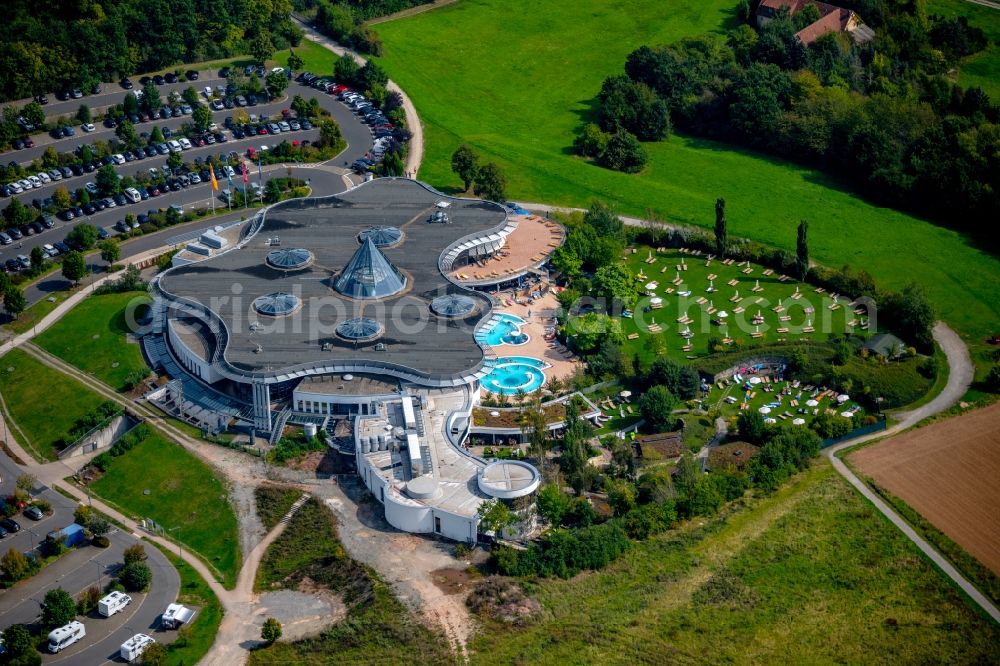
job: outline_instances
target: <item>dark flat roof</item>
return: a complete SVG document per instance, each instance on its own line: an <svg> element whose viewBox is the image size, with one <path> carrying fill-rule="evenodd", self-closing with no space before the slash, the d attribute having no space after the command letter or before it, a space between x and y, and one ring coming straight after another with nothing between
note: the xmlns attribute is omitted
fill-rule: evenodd
<svg viewBox="0 0 1000 666"><path fill-rule="evenodd" d="M507 214L501 206L486 202L445 197L410 179L376 179L341 195L309 200L292 200L271 208L259 232L243 247L200 262L171 269L162 276L161 287L171 295L192 299L212 309L225 323L231 335L225 357L234 367L250 371L276 371L305 363L370 360L396 364L434 376L452 375L471 369L483 360L483 352L472 337L475 325L492 310L485 296L453 284L438 270L438 260L446 247L465 235L482 233L503 225ZM381 251L407 278L406 290L392 297L378 300L353 300L332 289L333 281L359 247L358 234L369 227L391 225L403 229L403 242ZM433 298L448 293L465 293L481 302L481 308L466 320L437 318L428 307ZM358 316L374 317L386 328L380 339L355 345L338 338L333 331L337 323ZM301 297L303 306L291 316L273 319L257 315L251 307L255 297L280 290ZM316 259L302 271L282 272L266 266L265 256L277 247L266 243L279 237L281 248L306 248ZM440 201L447 200L450 224L432 223L427 220ZM385 351L375 351L378 343L385 344Z"/></svg>

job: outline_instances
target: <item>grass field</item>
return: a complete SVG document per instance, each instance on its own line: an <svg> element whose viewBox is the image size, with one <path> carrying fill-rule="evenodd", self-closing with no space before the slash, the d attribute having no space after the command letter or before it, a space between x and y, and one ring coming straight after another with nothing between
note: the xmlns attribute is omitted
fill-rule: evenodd
<svg viewBox="0 0 1000 666"><path fill-rule="evenodd" d="M990 97L994 104L1000 101L1000 10L971 3L966 0L929 0L926 7L928 15L940 15L945 17L964 16L969 19L970 24L983 30L990 42L986 50L968 58L962 64L959 75L959 83L965 87L980 86Z"/></svg>
<svg viewBox="0 0 1000 666"><path fill-rule="evenodd" d="M809 220L811 258L829 266L867 268L882 286L896 288L917 277L924 284L942 316L970 339L985 336L1000 320L1000 261L971 245L963 236L896 211L873 206L841 188L822 173L721 143L681 135L648 147L651 161L642 175L628 175L601 169L570 154L574 132L593 110L593 100L604 77L621 72L626 54L640 44L669 42L688 35L725 30L735 25L734 2L719 0L700 2L631 0L620 4L602 0L547 4L543 12L526 0L467 0L377 28L386 48L381 63L411 97L424 124L426 153L419 177L451 192L461 185L450 169L450 155L461 142L470 143L486 160L500 163L508 178L511 198L587 207L594 198L615 203L623 213L643 215L650 209L665 220L709 226L714 222L714 201L725 197L730 236L746 236L794 251L796 225L801 218Z"/></svg>
<svg viewBox="0 0 1000 666"><path fill-rule="evenodd" d="M16 333L24 333L32 329L32 327L40 321L60 304L79 289L80 287L55 292L49 296L54 300L44 299L36 302L30 306L15 320L3 325Z"/></svg>
<svg viewBox="0 0 1000 666"><path fill-rule="evenodd" d="M182 666L186 664L196 664L210 649L222 619L223 611L221 604L211 589L192 567L171 552L164 550L164 554L178 571L182 585L176 602L199 608L194 621L190 624L186 642L179 639L167 646L168 652L167 665L172 666Z"/></svg>
<svg viewBox="0 0 1000 666"><path fill-rule="evenodd" d="M1000 657L1000 630L976 613L895 529L891 527L823 461L766 499L752 501L747 509L678 530L636 546L605 571L581 575L571 580L542 580L528 588L546 609L538 624L519 630L486 623L471 646L476 664L651 663L703 663L708 652L713 663L913 663L995 663Z"/></svg>
<svg viewBox="0 0 1000 666"><path fill-rule="evenodd" d="M108 471L92 485L93 492L135 518L150 518L166 530L175 529L168 534L191 550L197 553L221 574L221 582L228 588L233 587L241 562L236 517L224 485L208 466L181 447L153 434L126 454L115 459Z"/></svg>
<svg viewBox="0 0 1000 666"><path fill-rule="evenodd" d="M44 460L55 460L59 449L76 421L102 404L104 400L78 382L43 364L19 350L14 350L0 358L0 390L7 409L17 427L28 440L26 448ZM24 444L23 438L12 428L11 434Z"/></svg>
<svg viewBox="0 0 1000 666"><path fill-rule="evenodd" d="M123 388L127 377L137 371L148 371L138 344L127 342L126 337L130 330L127 324L127 308L136 303L148 303L149 299L144 292L128 292L119 294L94 295L85 299L37 338L37 344L57 356L119 390Z"/></svg>

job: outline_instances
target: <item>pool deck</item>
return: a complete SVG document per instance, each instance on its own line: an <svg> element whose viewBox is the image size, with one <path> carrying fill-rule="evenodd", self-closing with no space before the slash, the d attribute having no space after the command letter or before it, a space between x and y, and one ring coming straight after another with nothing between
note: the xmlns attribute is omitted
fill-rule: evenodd
<svg viewBox="0 0 1000 666"><path fill-rule="evenodd" d="M519 305L515 303L505 307L501 311L519 316L527 322L520 329L529 335L529 341L522 345L502 345L492 348L500 356L526 356L543 360L551 366L544 370L548 382L555 377L568 381L583 365L576 357L560 351L550 343L544 340L545 327L555 325L555 313L559 307L554 294L550 292L530 305ZM510 292L502 292L501 296L509 300L511 296ZM483 390L483 395L494 395L487 391ZM532 317L527 317L530 308Z"/></svg>
<svg viewBox="0 0 1000 666"><path fill-rule="evenodd" d="M451 278L461 284L493 284L512 279L544 264L550 254L565 241L565 232L560 225L535 215L515 217L518 221L518 226L507 238L502 252L479 263L459 267L452 271Z"/></svg>

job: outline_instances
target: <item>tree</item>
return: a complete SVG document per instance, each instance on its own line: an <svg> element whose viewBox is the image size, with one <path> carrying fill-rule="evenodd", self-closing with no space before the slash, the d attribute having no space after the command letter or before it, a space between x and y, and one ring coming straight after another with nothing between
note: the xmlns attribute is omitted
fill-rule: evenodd
<svg viewBox="0 0 1000 666"><path fill-rule="evenodd" d="M504 529L512 525L516 522L516 516L502 500L498 499L483 501L478 510L478 515L480 522L480 531L484 533L493 533L499 537L502 533Z"/></svg>
<svg viewBox="0 0 1000 666"><path fill-rule="evenodd" d="M142 89L143 94L140 103L140 107L146 112L151 115L157 114L162 106L162 100L160 94L159 89L154 82L150 81Z"/></svg>
<svg viewBox="0 0 1000 666"><path fill-rule="evenodd" d="M893 293L884 297L881 313L883 321L887 320L892 328L905 339L913 343L924 352L930 352L933 348L932 330L936 320L936 316L923 288L915 282L911 282L899 293Z"/></svg>
<svg viewBox="0 0 1000 666"><path fill-rule="evenodd" d="M138 99L133 91L126 92L123 102L122 109L126 116L131 116L137 114L140 109Z"/></svg>
<svg viewBox="0 0 1000 666"><path fill-rule="evenodd" d="M30 259L31 271L36 272L40 272L44 266L46 258L46 254L40 246L35 246L30 253Z"/></svg>
<svg viewBox="0 0 1000 666"><path fill-rule="evenodd" d="M98 245L102 260L109 264L113 264L119 260L121 256L121 250L118 241L112 238L101 241Z"/></svg>
<svg viewBox="0 0 1000 666"><path fill-rule="evenodd" d="M146 591L149 587L152 581L152 572L148 565L143 562L132 562L124 566L119 575L119 579L125 587L127 591L139 592Z"/></svg>
<svg viewBox="0 0 1000 666"><path fill-rule="evenodd" d="M689 497L693 494L695 486L702 475L698 467L697 463L689 452L685 451L681 456L677 463L673 482L677 492L683 496Z"/></svg>
<svg viewBox="0 0 1000 666"><path fill-rule="evenodd" d="M289 81L287 75L283 72L270 72L265 78L266 87L271 97L276 98L281 96L287 87Z"/></svg>
<svg viewBox="0 0 1000 666"><path fill-rule="evenodd" d="M476 172L474 191L477 196L486 200L500 203L506 201L506 179L497 163L489 162Z"/></svg>
<svg viewBox="0 0 1000 666"><path fill-rule="evenodd" d="M758 411L750 409L740 412L737 421L737 425L741 438L753 444L762 444L766 436L766 424L763 416Z"/></svg>
<svg viewBox="0 0 1000 666"><path fill-rule="evenodd" d="M92 123L92 117L91 112L89 108L86 104L81 104L78 109L76 114L76 118L82 123Z"/></svg>
<svg viewBox="0 0 1000 666"><path fill-rule="evenodd" d="M544 486L539 490L536 501L537 511L554 527L559 527L563 522L564 517L569 513L572 503L572 499L560 489L557 484L550 483Z"/></svg>
<svg viewBox="0 0 1000 666"><path fill-rule="evenodd" d="M463 182L464 187L464 191L468 191L476 180L479 167L478 166L479 156L468 144L462 144L454 152L451 159L451 170L460 177Z"/></svg>
<svg viewBox="0 0 1000 666"><path fill-rule="evenodd" d="M114 166L110 164L102 166L97 172L95 179L96 184L99 191L103 196L113 196L121 193L121 181Z"/></svg>
<svg viewBox="0 0 1000 666"><path fill-rule="evenodd" d="M337 82L344 85L355 85L357 81L360 68L354 57L346 53L335 61L333 72L334 77Z"/></svg>
<svg viewBox="0 0 1000 666"><path fill-rule="evenodd" d="M721 258L725 256L727 245L727 222L725 216L725 200L722 198L717 198L715 209L716 215L715 228L714 228L716 243L716 255Z"/></svg>
<svg viewBox="0 0 1000 666"><path fill-rule="evenodd" d="M70 207L72 203L72 199L66 187L60 185L53 193L52 197L54 206L60 210L64 210Z"/></svg>
<svg viewBox="0 0 1000 666"><path fill-rule="evenodd" d="M188 86L182 91L181 96L185 102L193 107L196 107L201 105L199 94L197 90L192 86Z"/></svg>
<svg viewBox="0 0 1000 666"><path fill-rule="evenodd" d="M808 222L802 219L797 227L797 246L796 263L800 279L805 280L809 270L809 254L807 232L808 234Z"/></svg>
<svg viewBox="0 0 1000 666"><path fill-rule="evenodd" d="M280 638L282 634L282 625L276 618L267 618L263 624L261 632L261 638L269 644L272 644Z"/></svg>
<svg viewBox="0 0 1000 666"><path fill-rule="evenodd" d="M192 110L192 120L195 126L198 131L205 131L212 122L212 114L209 108L203 105L200 105Z"/></svg>
<svg viewBox="0 0 1000 666"><path fill-rule="evenodd" d="M95 226L85 223L76 225L67 236L67 243L73 245L77 245L86 250L92 249L98 238L98 232Z"/></svg>
<svg viewBox="0 0 1000 666"><path fill-rule="evenodd" d="M264 30L259 30L255 36L249 40L248 46L248 50L257 65L264 65L274 51L274 45L268 31Z"/></svg>
<svg viewBox="0 0 1000 666"><path fill-rule="evenodd" d="M369 89L375 84L380 84L384 87L388 82L388 76L384 69L374 60L369 59L361 68L358 73L358 82L360 87L364 89Z"/></svg>
<svg viewBox="0 0 1000 666"><path fill-rule="evenodd" d="M40 104L36 101L29 102L22 110L21 114L27 121L37 127L45 124L45 113Z"/></svg>
<svg viewBox="0 0 1000 666"><path fill-rule="evenodd" d="M339 124L331 118L326 118L320 124L320 140L323 146L335 150L339 150L344 144L344 138Z"/></svg>
<svg viewBox="0 0 1000 666"><path fill-rule="evenodd" d="M640 411L648 426L654 432L663 432L673 430L676 420L672 413L677 400L666 386L654 386L645 392L639 400Z"/></svg>
<svg viewBox="0 0 1000 666"><path fill-rule="evenodd" d="M648 159L646 152L635 136L626 130L620 129L610 137L604 151L598 161L605 167L627 173L638 173L643 169Z"/></svg>
<svg viewBox="0 0 1000 666"><path fill-rule="evenodd" d="M56 588L48 591L43 598L42 607L42 623L47 629L62 626L73 620L77 614L76 605L71 596L63 588Z"/></svg>
<svg viewBox="0 0 1000 666"><path fill-rule="evenodd" d="M3 298L4 308L11 317L16 318L27 308L27 301L22 289L15 285L11 285L5 290Z"/></svg>
<svg viewBox="0 0 1000 666"><path fill-rule="evenodd" d="M76 285L89 273L89 268L83 255L77 251L71 251L65 255L62 267L62 275Z"/></svg>
<svg viewBox="0 0 1000 666"><path fill-rule="evenodd" d="M131 121L125 120L118 125L115 131L116 135L122 143L123 143L130 149L138 148L142 143Z"/></svg>
<svg viewBox="0 0 1000 666"><path fill-rule="evenodd" d="M302 69L304 65L303 59L291 49L289 49L289 55L286 62L288 69L294 71Z"/></svg>
<svg viewBox="0 0 1000 666"><path fill-rule="evenodd" d="M35 641L26 625L17 624L9 627L3 631L3 644L10 663L14 663L16 658L29 653L33 652L37 655L34 649ZM19 663L28 663L26 662L16 661Z"/></svg>
<svg viewBox="0 0 1000 666"><path fill-rule="evenodd" d="M30 223L34 216L31 210L15 197L11 202L4 210L3 214L7 227L21 226Z"/></svg>
<svg viewBox="0 0 1000 666"><path fill-rule="evenodd" d="M123 560L125 564L130 564L136 562L145 562L148 557L142 544L140 543L136 543L124 549L123 556Z"/></svg>
<svg viewBox="0 0 1000 666"><path fill-rule="evenodd" d="M142 662L143 666L164 666L168 663L169 657L169 653L165 645L157 642L147 646L142 655Z"/></svg>
<svg viewBox="0 0 1000 666"><path fill-rule="evenodd" d="M615 301L619 301L628 307L634 306L637 296L635 285L635 279L625 266L621 264L611 264L599 268L594 275L594 288L598 295L606 299L609 309Z"/></svg>
<svg viewBox="0 0 1000 666"><path fill-rule="evenodd" d="M18 550L12 547L8 551L0 560L0 570L12 581L18 581L25 577L31 569L31 565L26 556Z"/></svg>
<svg viewBox="0 0 1000 666"><path fill-rule="evenodd" d="M74 522L85 528L89 525L93 510L87 505L80 504L74 511Z"/></svg>
<svg viewBox="0 0 1000 666"><path fill-rule="evenodd" d="M605 490L607 494L608 502L616 516L623 516L633 509L636 505L635 490L633 485L627 481L619 479L606 478L605 483Z"/></svg>
<svg viewBox="0 0 1000 666"><path fill-rule="evenodd" d="M588 123L574 141L574 149L583 157L597 158L605 151L611 135L605 132L595 123Z"/></svg>
<svg viewBox="0 0 1000 666"><path fill-rule="evenodd" d="M290 108L295 113L298 118L307 118L312 116L311 107L307 100L300 95L295 95L291 103Z"/></svg>
<svg viewBox="0 0 1000 666"><path fill-rule="evenodd" d="M16 488L25 493L30 493L33 489L39 485L38 479L35 475L28 473L21 473L16 480Z"/></svg>
<svg viewBox="0 0 1000 666"><path fill-rule="evenodd" d="M172 168L172 169L180 167L183 165L183 158L181 153L177 152L171 152L167 157L166 164Z"/></svg>

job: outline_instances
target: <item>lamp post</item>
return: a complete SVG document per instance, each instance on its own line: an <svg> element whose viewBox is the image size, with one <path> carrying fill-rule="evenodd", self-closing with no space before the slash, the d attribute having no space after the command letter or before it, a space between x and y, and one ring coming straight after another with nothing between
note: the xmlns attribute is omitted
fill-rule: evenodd
<svg viewBox="0 0 1000 666"><path fill-rule="evenodd" d="M98 566L99 570L98 585L99 589L103 580L103 574L105 569L105 565L100 561L94 560L94 564Z"/></svg>
<svg viewBox="0 0 1000 666"><path fill-rule="evenodd" d="M182 545L179 539L178 541L179 557L183 558L182 551ZM172 528L167 529L168 533L172 532L175 530L179 529L180 526L176 526Z"/></svg>

